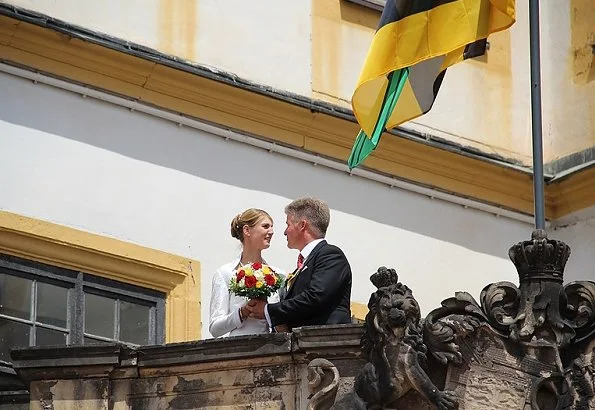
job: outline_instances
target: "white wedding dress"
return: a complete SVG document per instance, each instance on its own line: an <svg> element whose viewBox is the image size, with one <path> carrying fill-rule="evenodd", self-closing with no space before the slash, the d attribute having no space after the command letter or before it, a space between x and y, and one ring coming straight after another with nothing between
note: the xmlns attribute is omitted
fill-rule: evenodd
<svg viewBox="0 0 595 410"><path fill-rule="evenodd" d="M234 295L229 290L228 286L237 266L240 261L239 257L233 261L218 268L213 278L210 306L210 312L209 331L213 337L248 335L252 334L269 333L269 329L266 320L260 320L252 318L248 318L242 322L239 315L239 308L247 302L247 298ZM271 303L277 302L279 298L277 294L269 296L268 301ZM277 268L271 267L278 273L283 274Z"/></svg>

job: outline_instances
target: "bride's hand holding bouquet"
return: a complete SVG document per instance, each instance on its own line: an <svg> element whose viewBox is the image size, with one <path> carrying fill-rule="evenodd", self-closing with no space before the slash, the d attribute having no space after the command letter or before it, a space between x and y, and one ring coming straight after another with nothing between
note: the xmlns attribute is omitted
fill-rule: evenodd
<svg viewBox="0 0 595 410"><path fill-rule="evenodd" d="M282 277L269 266L258 262L254 262L240 266L230 280L229 288L232 293L238 296L245 297L249 299L258 299L266 301L267 298L279 290L283 282Z"/></svg>

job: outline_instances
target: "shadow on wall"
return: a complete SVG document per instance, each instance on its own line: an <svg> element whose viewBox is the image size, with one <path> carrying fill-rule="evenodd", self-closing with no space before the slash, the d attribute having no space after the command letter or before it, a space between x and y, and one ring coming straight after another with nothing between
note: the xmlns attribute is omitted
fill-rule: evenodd
<svg viewBox="0 0 595 410"><path fill-rule="evenodd" d="M532 227L523 223L472 210L402 190L390 188L382 184L315 166L290 158L185 127L181 128L173 123L102 102L85 100L80 96L0 73L0 87L3 97L0 101L0 120L50 133L117 153L135 159L176 170L202 178L246 189L262 191L289 198L310 195L323 198L333 209L440 240L457 244L468 249L506 259L508 248L513 244L501 239L511 237L523 240L529 237ZM365 232L359 232L363 240L378 239L365 237ZM86 104L92 104L92 116L88 115L90 107Z"/></svg>

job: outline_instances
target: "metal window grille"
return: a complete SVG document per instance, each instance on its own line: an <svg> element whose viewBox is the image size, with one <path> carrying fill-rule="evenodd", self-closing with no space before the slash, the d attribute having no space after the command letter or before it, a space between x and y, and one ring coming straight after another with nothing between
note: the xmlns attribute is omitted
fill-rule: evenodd
<svg viewBox="0 0 595 410"><path fill-rule="evenodd" d="M87 344L121 342L134 345L159 344L164 343L165 297L163 293L100 277L90 274L52 266L0 253L0 360L9 361L8 351L13 348L26 346Z"/></svg>

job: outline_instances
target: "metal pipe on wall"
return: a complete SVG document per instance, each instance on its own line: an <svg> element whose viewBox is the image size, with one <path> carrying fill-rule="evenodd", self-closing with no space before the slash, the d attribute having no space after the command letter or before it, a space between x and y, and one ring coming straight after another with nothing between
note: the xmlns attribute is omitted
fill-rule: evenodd
<svg viewBox="0 0 595 410"><path fill-rule="evenodd" d="M545 229L545 210L543 156L542 127L541 83L540 62L540 31L539 0L529 0L530 46L531 86L532 139L533 155L534 202L534 207L535 229Z"/></svg>

